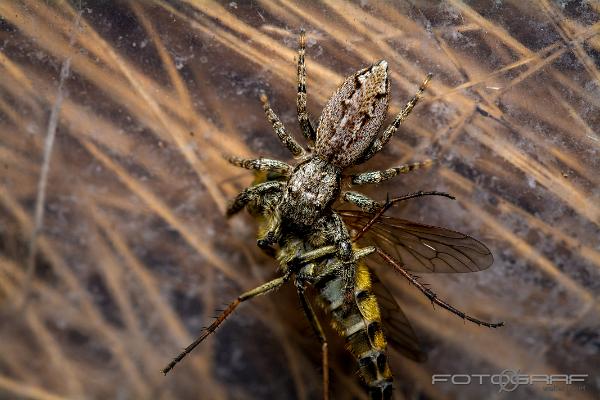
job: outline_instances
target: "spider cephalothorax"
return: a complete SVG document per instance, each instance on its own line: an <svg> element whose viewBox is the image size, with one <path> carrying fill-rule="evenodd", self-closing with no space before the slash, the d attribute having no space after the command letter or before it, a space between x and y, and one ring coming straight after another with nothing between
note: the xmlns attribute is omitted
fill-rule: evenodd
<svg viewBox="0 0 600 400"><path fill-rule="evenodd" d="M284 223L302 230L309 228L330 208L332 202L340 195L341 169L315 155L297 166L293 171L283 191L278 210Z"/></svg>

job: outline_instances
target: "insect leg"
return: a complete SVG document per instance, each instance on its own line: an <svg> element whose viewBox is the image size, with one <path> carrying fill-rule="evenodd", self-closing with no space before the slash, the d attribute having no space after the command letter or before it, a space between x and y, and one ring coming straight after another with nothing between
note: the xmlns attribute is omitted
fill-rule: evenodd
<svg viewBox="0 0 600 400"><path fill-rule="evenodd" d="M287 265L293 267L291 272L296 272L298 268L303 266L322 257L333 254L337 252L337 247L332 245L328 246L325 246L302 254L294 257L289 261L288 260ZM327 264L325 268L317 272L316 279L318 280L332 273L337 272L345 266L369 255L375 252L375 248L371 246L366 247L353 250L352 257L349 261L338 261L333 263Z"/></svg>
<svg viewBox="0 0 600 400"><path fill-rule="evenodd" d="M435 293L418 280L418 278L406 270L399 262L382 250L376 247L377 254L385 261L391 265L394 269L400 273L412 284L416 287L428 297L432 303L437 304L462 318L470 321L478 325L482 325L487 327L494 328L500 327L504 325L504 322L492 323L486 322L472 317L457 309L451 305L440 299L438 297Z"/></svg>
<svg viewBox="0 0 600 400"><path fill-rule="evenodd" d="M249 202L258 197L270 192L280 191L284 184L282 182L274 181L268 181L245 189L236 196L227 207L226 216L229 217L242 210Z"/></svg>
<svg viewBox="0 0 600 400"><path fill-rule="evenodd" d="M323 382L323 400L329 400L329 380L328 357L328 345L326 337L317 317L304 292L304 283L296 281L296 285L297 291L305 314L318 339L321 344L322 354Z"/></svg>
<svg viewBox="0 0 600 400"><path fill-rule="evenodd" d="M303 134L310 144L314 143L316 140L316 132L311 124L307 110L306 76L305 55L305 33L303 29L300 33L298 56L297 77L298 84L297 103L297 108L298 120Z"/></svg>
<svg viewBox="0 0 600 400"><path fill-rule="evenodd" d="M382 149L392 137L398 128L399 125L403 122L413 109L417 103L432 77L432 74L428 74L424 81L422 83L417 92L396 117L392 123L384 132L381 137L377 138L365 152L361 158L359 163L365 162Z"/></svg>
<svg viewBox="0 0 600 400"><path fill-rule="evenodd" d="M287 147L295 158L300 157L305 154L305 150L285 129L282 123L278 117L271 108L268 101L267 95L263 93L260 95L260 99L263 104L263 108L265 112L267 118L272 125L275 132L279 138L282 143Z"/></svg>
<svg viewBox="0 0 600 400"><path fill-rule="evenodd" d="M295 256L285 263L290 266L295 267L299 267L323 257L333 254L337 252L337 247L333 245L328 246L324 246L310 251L304 252L300 254Z"/></svg>
<svg viewBox="0 0 600 400"><path fill-rule="evenodd" d="M233 302L217 317L213 323L204 329L202 334L188 346L165 367L160 371L166 375L179 362L197 346L219 327L219 326L237 307L241 303L257 296L262 295L277 289L289 280L290 274L287 274L283 276L270 281L242 294Z"/></svg>
<svg viewBox="0 0 600 400"><path fill-rule="evenodd" d="M228 155L224 155L224 158L230 163L236 166L250 170L278 172L284 175L289 175L293 167L282 161L265 158L255 159L244 159L236 156Z"/></svg>
<svg viewBox="0 0 600 400"><path fill-rule="evenodd" d="M318 271L315 278L315 283L322 279L332 274L337 273L348 265L349 262L354 263L363 258L375 252L376 248L373 246L366 247L354 250L353 255L353 259L350 261L339 261L326 265L324 269L320 271Z"/></svg>
<svg viewBox="0 0 600 400"><path fill-rule="evenodd" d="M372 184L376 184L392 178L400 174L408 173L417 169L431 165L433 161L429 159L422 162L418 162L409 164L406 164L396 167L378 171L369 171L354 175L351 177L353 185Z"/></svg>

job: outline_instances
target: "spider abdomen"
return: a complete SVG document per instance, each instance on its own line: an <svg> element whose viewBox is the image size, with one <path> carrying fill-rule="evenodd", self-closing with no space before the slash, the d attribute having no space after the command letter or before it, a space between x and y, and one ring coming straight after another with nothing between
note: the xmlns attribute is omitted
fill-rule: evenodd
<svg viewBox="0 0 600 400"><path fill-rule="evenodd" d="M377 136L386 115L390 94L390 83L387 71L387 62L383 60L365 69L360 70L346 79L343 83L329 100L322 113L317 131L317 138L315 150L320 157L339 167L344 168L353 164L357 161Z"/></svg>

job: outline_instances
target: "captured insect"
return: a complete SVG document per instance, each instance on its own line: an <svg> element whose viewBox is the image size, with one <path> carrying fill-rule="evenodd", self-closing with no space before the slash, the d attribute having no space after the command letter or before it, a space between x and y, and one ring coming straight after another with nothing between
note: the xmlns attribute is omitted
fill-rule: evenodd
<svg viewBox="0 0 600 400"><path fill-rule="evenodd" d="M231 156L226 157L233 165L257 171L257 178L253 185L243 190L228 206L227 217L246 208L259 222L257 245L278 259L281 276L241 295L225 309L199 337L161 371L167 373L220 325L242 302L275 290L291 280L295 285L304 311L322 346L323 378L323 397L327 400L329 393L327 341L320 323L304 291L309 285L318 291L317 303L328 312L333 326L345 339L349 349L357 359L360 374L368 388L370 399L391 399L393 378L387 360L387 341L398 346L402 353L414 359L422 358L417 340L404 315L392 297L363 261L375 253L418 288L433 302L469 321L492 328L499 327L504 323L488 323L469 316L441 300L411 272L472 272L488 268L494 259L485 245L466 235L446 229L385 216L385 212L394 204L414 198L433 195L454 198L447 193L432 191L415 193L378 202L358 192L341 190L343 171L348 167L363 163L382 149L417 103L431 78L427 76L416 93L380 136L379 131L386 114L390 97L390 83L386 61L382 60L349 76L328 101L322 113L316 131L312 126L306 108L305 34L301 31L297 70L298 83L297 110L301 130L309 145L307 150L291 136L271 108L265 94L261 95L264 111L280 140L298 161L295 166L273 159L243 159ZM371 171L350 176L351 183L357 185L378 183L426 165L425 161L378 171ZM333 203L339 199L356 205L360 211L333 209Z"/></svg>

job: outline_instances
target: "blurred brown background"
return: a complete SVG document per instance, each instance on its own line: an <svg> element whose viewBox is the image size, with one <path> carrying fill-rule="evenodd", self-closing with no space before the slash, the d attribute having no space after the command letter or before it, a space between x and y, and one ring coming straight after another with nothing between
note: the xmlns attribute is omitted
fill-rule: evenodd
<svg viewBox="0 0 600 400"><path fill-rule="evenodd" d="M309 107L314 124L324 103L344 77L376 60L386 59L391 67L393 99L389 120L412 95L428 71L435 77L423 100L385 150L360 171L435 157L436 164L369 190L378 199L420 190L448 190L459 200L431 199L416 200L394 213L405 218L451 228L477 237L489 246L497 260L489 270L475 274L422 276L440 296L464 311L484 319L505 321L507 327L492 330L475 326L429 304L428 300L386 267L380 273L408 315L430 359L418 365L392 352L398 399L595 399L600 386L600 173L600 4L592 1L338 1L64 1L0 1L0 399L320 399L320 349L289 288L245 305L166 378L158 371L207 324L215 311L243 291L275 276L275 263L255 247L255 224L246 214L228 221L222 216L227 199L251 182L251 174L227 165L220 157L222 151L243 156L289 157L266 122L257 96L263 88L288 129L300 137L295 115L295 56L299 29L306 28ZM431 385L431 374L498 374L507 368L525 374L589 374L584 385L565 386L523 385L510 392L499 392L499 385ZM330 331L334 399L364 398L353 361Z"/></svg>

